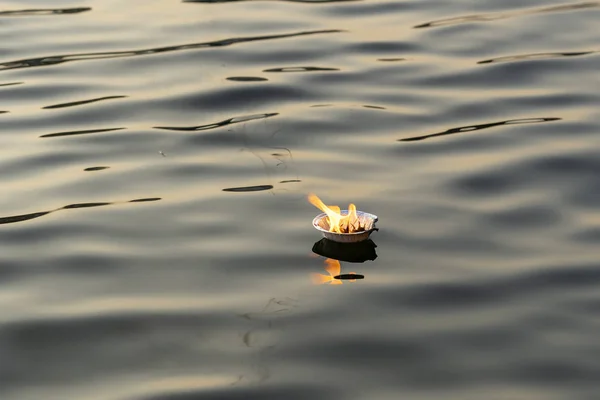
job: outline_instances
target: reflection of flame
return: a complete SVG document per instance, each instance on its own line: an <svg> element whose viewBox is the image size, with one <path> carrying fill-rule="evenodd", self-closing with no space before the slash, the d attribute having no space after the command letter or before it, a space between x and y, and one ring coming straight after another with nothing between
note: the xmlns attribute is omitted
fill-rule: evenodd
<svg viewBox="0 0 600 400"><path fill-rule="evenodd" d="M311 277L314 284L327 284L337 285L342 284L342 279L354 282L356 278L361 279L365 277L352 272L351 273L342 275L341 272L341 266L339 260L329 259L329 258L325 260L325 269L329 275L319 274L321 273L312 273Z"/></svg>
<svg viewBox="0 0 600 400"><path fill-rule="evenodd" d="M341 215L339 206L326 206L315 194L310 194L308 197L309 202L322 211L327 215L328 226L329 224L328 231L336 233L351 233L364 231L365 227L361 225L361 222L356 213L356 206L351 203L348 208L348 213L345 215Z"/></svg>
<svg viewBox="0 0 600 400"><path fill-rule="evenodd" d="M312 279L314 284L323 284L327 283L334 284L341 284L343 283L339 280L334 279L334 277L340 274L341 268L339 261L330 259L326 259L325 262L326 265L325 268L329 275L319 274L321 273L315 273L311 274Z"/></svg>

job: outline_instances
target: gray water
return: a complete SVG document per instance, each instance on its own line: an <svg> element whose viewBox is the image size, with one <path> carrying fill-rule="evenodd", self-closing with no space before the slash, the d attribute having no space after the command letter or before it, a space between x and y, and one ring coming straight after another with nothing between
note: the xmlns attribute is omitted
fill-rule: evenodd
<svg viewBox="0 0 600 400"><path fill-rule="evenodd" d="M61 1L17 0L0 2L0 358L0 396L1 400L380 399L508 400L599 399L600 387L600 156L600 3L537 1L235 1L99 0ZM310 222L320 212L305 200L309 192L343 208L350 202L379 217L379 229L362 248L333 253ZM341 273L364 274L364 279L315 286L311 277L325 272L327 257L341 259Z"/></svg>

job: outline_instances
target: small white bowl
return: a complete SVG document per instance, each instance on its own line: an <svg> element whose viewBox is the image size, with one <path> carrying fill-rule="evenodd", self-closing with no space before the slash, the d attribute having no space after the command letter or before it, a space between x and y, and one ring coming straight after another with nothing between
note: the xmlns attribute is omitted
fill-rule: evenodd
<svg viewBox="0 0 600 400"><path fill-rule="evenodd" d="M375 226L375 223L379 220L376 215L360 211L356 211L358 217L361 223L366 229L365 231L350 233L340 233L330 232L326 213L322 213L316 216L313 220L313 227L322 233L323 237L336 242L343 243L349 243L360 242L368 239L372 232L378 230ZM348 215L348 210L341 210L340 215Z"/></svg>

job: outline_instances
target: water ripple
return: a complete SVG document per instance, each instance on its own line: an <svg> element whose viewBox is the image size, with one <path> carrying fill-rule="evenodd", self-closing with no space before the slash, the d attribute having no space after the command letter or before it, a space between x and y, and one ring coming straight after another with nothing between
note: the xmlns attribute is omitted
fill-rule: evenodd
<svg viewBox="0 0 600 400"><path fill-rule="evenodd" d="M477 64L486 64L506 62L539 59L547 59L567 57L573 57L594 54L599 52L597 51L584 51L580 52L566 52L544 53L536 53L517 55L499 57L480 61L477 62Z"/></svg>
<svg viewBox="0 0 600 400"><path fill-rule="evenodd" d="M0 71L14 69L36 67L54 65L74 61L80 61L129 57L177 51L230 46L235 44L298 37L312 35L344 32L341 30L330 29L326 30L320 30L306 31L284 34L256 36L240 37L207 42L194 43L182 45L170 46L128 51L104 52L81 53L33 58L19 60L0 63Z"/></svg>
<svg viewBox="0 0 600 400"><path fill-rule="evenodd" d="M309 385L287 384L282 384L272 387L263 386L261 387L247 387L239 388L233 387L217 389L192 389L185 387L160 394L155 394L139 397L130 398L125 400L195 400L199 399L212 400L235 400L250 399L273 400L285 399L288 400L303 400L307 399L318 400L327 400L332 398L332 390L322 387L317 387ZM234 379L230 385L234 385L237 381ZM288 0L291 1L300 1L298 0Z"/></svg>
<svg viewBox="0 0 600 400"><path fill-rule="evenodd" d="M340 68L321 67L307 66L302 66L298 67L288 67L276 68L266 69L262 71L264 72L304 72L327 71L340 71Z"/></svg>
<svg viewBox="0 0 600 400"><path fill-rule="evenodd" d="M562 118L548 117L545 118L531 118L515 119L496 122L476 125L465 126L449 129L443 132L425 135L406 138L397 140L403 142L418 141L438 137L459 133L468 132L490 128L500 126L509 125L526 124L546 122L557 121Z"/></svg>
<svg viewBox="0 0 600 400"><path fill-rule="evenodd" d="M93 10L89 7L79 7L77 8L39 9L30 9L18 10L4 11L0 11L0 17L11 16L26 16L49 15L76 14Z"/></svg>
<svg viewBox="0 0 600 400"><path fill-rule="evenodd" d="M364 1L362 0L273 0L271 1L282 2L300 3L309 4L334 3L345 2L351 2ZM183 0L184 3L226 3L243 2L247 2L260 1L262 0Z"/></svg>
<svg viewBox="0 0 600 400"><path fill-rule="evenodd" d="M126 201L114 202L105 202L83 203L79 203L67 205L53 210L32 213L13 216L4 217L0 217L0 224L7 224L21 222L26 221L44 216L58 211L63 210L82 208L89 208L96 207L119 204L131 203L148 202L161 200L161 198L143 198Z"/></svg>
<svg viewBox="0 0 600 400"><path fill-rule="evenodd" d="M58 104L42 107L44 109L54 109L70 107L76 106L83 105L100 101L108 100L112 99L116 99L125 98L129 96L118 95L116 96L108 96L97 98L79 101Z"/></svg>
<svg viewBox="0 0 600 400"><path fill-rule="evenodd" d="M255 185L257 186L238 187L234 187L222 189L222 191L227 192L252 192L269 190L274 188L274 186L272 185Z"/></svg>
<svg viewBox="0 0 600 400"><path fill-rule="evenodd" d="M97 133L116 131L125 129L127 128L122 127L117 128L109 128L97 129L81 130L61 132L46 134L40 136L40 138L59 137L67 136L82 135Z"/></svg>
<svg viewBox="0 0 600 400"><path fill-rule="evenodd" d="M512 12L499 12L479 14L461 16L441 19L436 20L420 24L413 27L414 28L429 28L453 25L475 22L487 22L533 14L570 11L593 8L600 6L600 2L584 2L548 7L539 8L528 10L524 10Z"/></svg>
<svg viewBox="0 0 600 400"><path fill-rule="evenodd" d="M522 399L595 399L598 383L600 276L597 247L600 240L599 71L597 15L599 0L539 0L531 2L366 0L360 1L260 0L107 2L100 0L50 2L13 0L0 7L0 185L0 399L160 400L165 399L447 399L477 400L491 392ZM378 240L344 248L323 240L310 224L317 211L305 199L310 191L336 204L353 203L380 216ZM331 280L365 277L355 283L331 286L313 285L310 273L330 273ZM339 273L324 268L325 258L341 259ZM80 14L54 11L82 5Z"/></svg>
<svg viewBox="0 0 600 400"><path fill-rule="evenodd" d="M509 299L515 300L530 297L539 297L557 290L582 289L600 284L600 271L595 264L584 264L582 265L557 265L544 270L520 274L502 279L497 278L483 281L441 283L436 283L410 286L400 293L394 293L386 290L372 295L382 303L387 302L388 306L413 308L417 310L430 309L457 309L463 307L483 307L500 303Z"/></svg>
<svg viewBox="0 0 600 400"><path fill-rule="evenodd" d="M251 121L253 120L264 119L279 115L279 113L266 113L262 114L257 114L245 116L235 117L230 118L219 122L201 125L188 127L173 127L159 126L153 128L158 129L177 131L199 131L213 129L233 124Z"/></svg>
<svg viewBox="0 0 600 400"><path fill-rule="evenodd" d="M8 83L0 84L0 87L11 86L23 84L25 82L12 82Z"/></svg>
<svg viewBox="0 0 600 400"><path fill-rule="evenodd" d="M377 61L384 62L395 62L404 61L408 60L406 58L402 58L398 57L399 58L378 58Z"/></svg>
<svg viewBox="0 0 600 400"><path fill-rule="evenodd" d="M111 167L105 166L97 166L93 167L89 167L84 169L84 171L89 171L87 172L95 171L99 171L104 170L109 168Z"/></svg>
<svg viewBox="0 0 600 400"><path fill-rule="evenodd" d="M266 78L261 77L243 76L236 76L234 77L227 77L226 79L231 81L242 82L259 82L268 81L268 79Z"/></svg>

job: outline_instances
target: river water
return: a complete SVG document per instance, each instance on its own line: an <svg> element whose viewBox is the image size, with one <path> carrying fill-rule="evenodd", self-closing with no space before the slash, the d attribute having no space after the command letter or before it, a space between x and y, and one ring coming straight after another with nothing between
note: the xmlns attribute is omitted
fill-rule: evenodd
<svg viewBox="0 0 600 400"><path fill-rule="evenodd" d="M2 400L380 399L509 400L597 399L600 391L600 155L600 3L540 1L336 1L16 0L0 2L0 394ZM309 192L343 208L350 202L380 218L371 241L342 252L322 239L310 222L320 212L305 199ZM336 258L341 260L340 273L359 273L364 279L315 285L314 280Z"/></svg>

